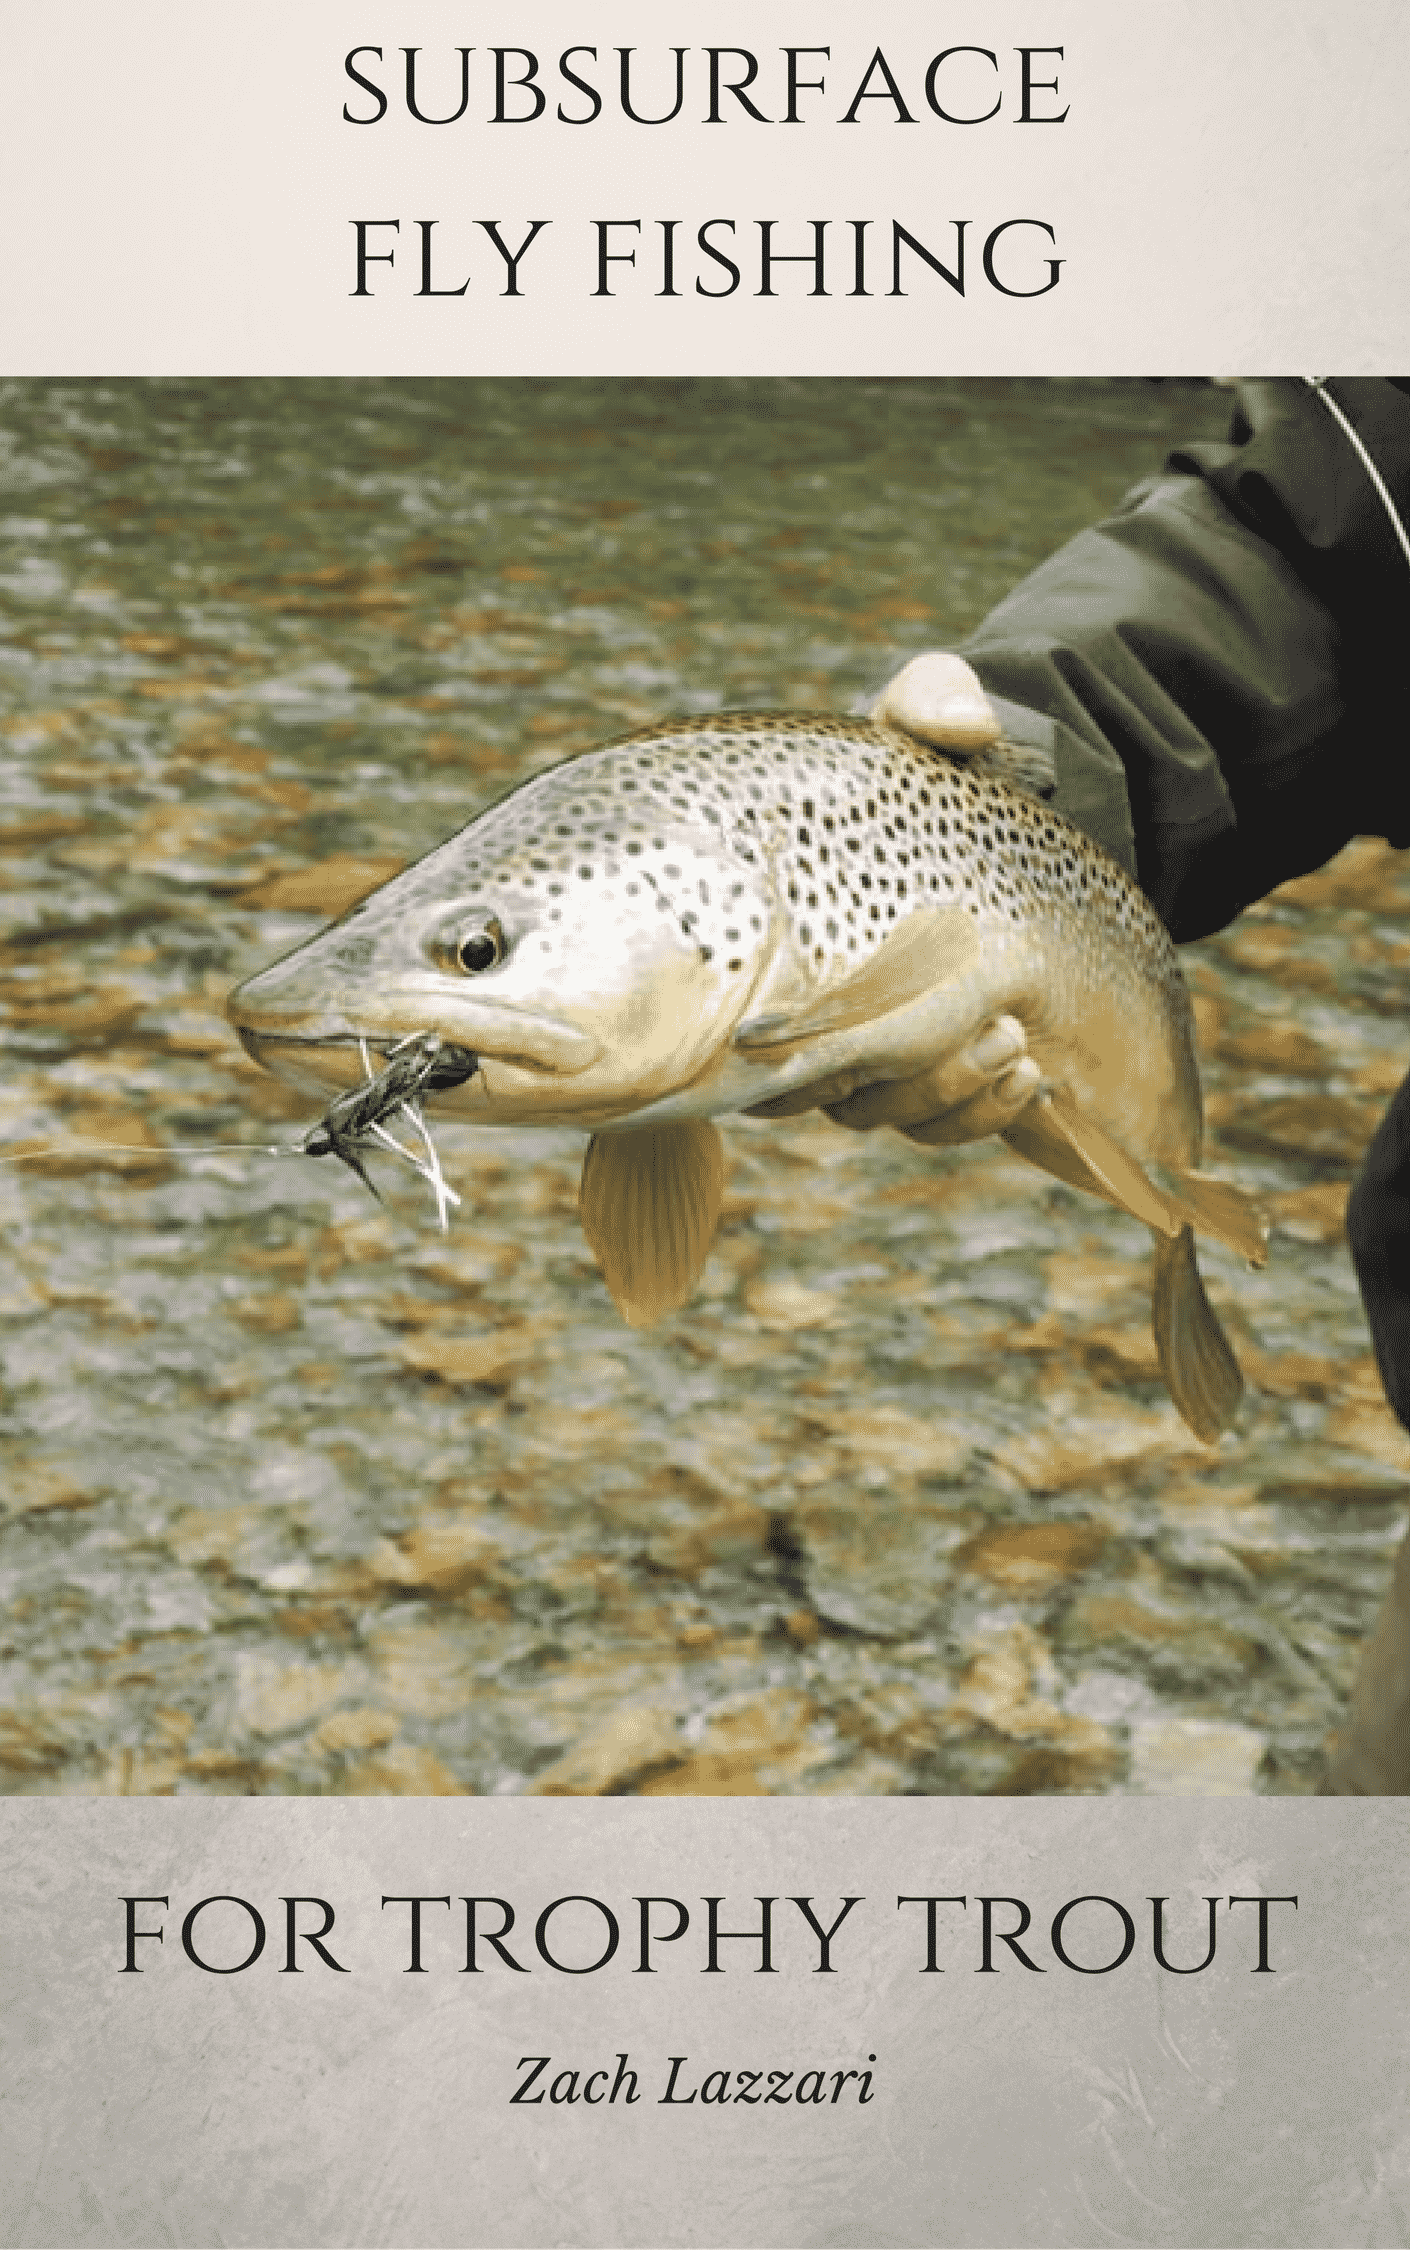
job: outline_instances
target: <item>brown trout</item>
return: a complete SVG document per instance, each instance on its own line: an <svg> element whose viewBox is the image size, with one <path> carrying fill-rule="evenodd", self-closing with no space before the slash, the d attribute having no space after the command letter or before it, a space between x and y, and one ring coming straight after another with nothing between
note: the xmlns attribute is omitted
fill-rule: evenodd
<svg viewBox="0 0 1410 2250"><path fill-rule="evenodd" d="M617 1305L638 1324L686 1302L708 1254L722 1204L723 1162L717 1116L798 1105L809 1087L905 1079L965 1045L998 1015L1018 1018L1042 1081L1003 1139L1025 1159L1145 1220L1155 1239L1153 1326L1161 1368L1181 1415L1208 1442L1230 1423L1243 1390L1237 1364L1199 1278L1192 1234L1199 1229L1262 1264L1267 1227L1242 1191L1200 1173L1202 1114L1190 1003L1171 940L1142 893L1098 846L984 758L956 758L885 722L780 714L742 714L664 722L572 759L526 782L323 932L237 989L228 1010L252 1056L275 1072L323 1092L358 1084L369 1063L419 1034L446 1040L474 1066L436 1105L475 1122L579 1127L590 1134L579 1203L583 1226Z"/></svg>

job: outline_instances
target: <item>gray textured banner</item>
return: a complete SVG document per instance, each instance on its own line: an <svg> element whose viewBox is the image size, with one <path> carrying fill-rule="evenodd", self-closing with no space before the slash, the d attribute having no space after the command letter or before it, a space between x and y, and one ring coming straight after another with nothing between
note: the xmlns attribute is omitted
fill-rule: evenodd
<svg viewBox="0 0 1410 2250"><path fill-rule="evenodd" d="M0 2235L7 2244L1403 2245L1410 2163L1406 2109L1405 1807L1308 1801L935 1801L866 1802L178 1801L3 1803L5 2087L0 2137ZM499 1906L477 1908L476 1974L467 1974L466 1896L505 1900L515 1911L502 1956L487 1937L506 1926ZM1015 1904L992 1906L991 1974L983 1970L985 1898L1025 1902L1024 1963L1000 1935L1021 1927ZM1228 1899L1298 1897L1267 1909L1269 1974L1258 1974L1260 1908ZM935 1973L927 1973L927 1907L901 1895L966 1898L935 1909ZM761 1897L773 1897L771 1974L760 1973L760 1939ZM300 1931L324 1934L287 1965L288 1897ZM1166 1971L1152 1955L1153 1895L1164 1897ZM649 1973L641 1971L641 1896L652 1897ZM417 1974L407 1897L425 1897ZM798 1897L829 1930L831 1973ZM717 1973L710 1973L709 1897L718 1899Z"/></svg>

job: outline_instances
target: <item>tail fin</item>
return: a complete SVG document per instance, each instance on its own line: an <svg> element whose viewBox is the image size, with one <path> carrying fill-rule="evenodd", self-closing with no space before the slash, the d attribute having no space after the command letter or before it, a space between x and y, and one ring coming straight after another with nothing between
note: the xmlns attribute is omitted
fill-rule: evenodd
<svg viewBox="0 0 1410 2250"><path fill-rule="evenodd" d="M1245 1258L1251 1266L1261 1268L1267 1261L1268 1217L1245 1192L1228 1183L1198 1172L1171 1167L1165 1175L1170 1197L1180 1216L1199 1230Z"/></svg>
<svg viewBox="0 0 1410 2250"><path fill-rule="evenodd" d="M1188 1225L1172 1238L1156 1234L1153 1298L1153 1330L1158 1356L1171 1397L1188 1425L1201 1440L1212 1444L1232 1421L1244 1391L1243 1380L1231 1347L1205 1293L1196 1262L1193 1231Z"/></svg>

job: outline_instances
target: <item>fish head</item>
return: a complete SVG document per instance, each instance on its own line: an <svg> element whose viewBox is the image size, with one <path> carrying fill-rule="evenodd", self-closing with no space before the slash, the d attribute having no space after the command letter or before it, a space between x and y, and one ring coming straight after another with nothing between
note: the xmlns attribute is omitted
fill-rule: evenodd
<svg viewBox="0 0 1410 2250"><path fill-rule="evenodd" d="M236 989L227 1007L254 1059L311 1092L326 1093L363 1077L363 1045L383 1054L409 1036L432 1033L475 1056L479 1069L437 1105L480 1122L605 1124L695 1085L722 1055L765 966L772 935L763 859L737 861L723 835L704 821L683 820L645 792L622 792L586 770L610 753L597 753L539 777L356 906L342 919Z"/></svg>

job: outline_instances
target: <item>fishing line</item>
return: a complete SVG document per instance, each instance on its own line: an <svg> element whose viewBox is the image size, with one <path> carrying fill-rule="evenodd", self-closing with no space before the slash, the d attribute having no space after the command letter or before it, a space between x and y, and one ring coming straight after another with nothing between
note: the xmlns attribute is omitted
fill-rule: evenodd
<svg viewBox="0 0 1410 2250"><path fill-rule="evenodd" d="M131 1154L157 1160L172 1157L190 1157L229 1152L257 1153L273 1157L300 1156L310 1153L300 1147L292 1145L232 1143L226 1144L123 1144L104 1141L77 1139L0 1156L0 1164L11 1165L43 1161L72 1154Z"/></svg>
<svg viewBox="0 0 1410 2250"><path fill-rule="evenodd" d="M319 1153L297 1144L218 1143L212 1144L129 1144L80 1139L0 1155L0 1166L15 1166L77 1156L130 1155L154 1161L197 1158L220 1153L251 1153L273 1158L313 1158ZM421 1116L405 1104L403 1109L427 1151L425 1159L403 1145L379 1123L369 1126L366 1133L402 1159L432 1188L441 1233L448 1232L448 1207L460 1205L462 1198L444 1177L436 1147ZM364 1172L366 1183L379 1201L381 1197Z"/></svg>
<svg viewBox="0 0 1410 2250"><path fill-rule="evenodd" d="M434 1034L413 1034L392 1046L383 1070L374 1073L367 1039L357 1041L365 1078L362 1085L336 1097L299 1145L238 1143L196 1144L128 1144L82 1139L0 1155L0 1164L14 1165L80 1154L131 1155L156 1160L226 1153L255 1153L273 1158L336 1156L361 1179L376 1200L382 1199L361 1158L361 1145L373 1140L408 1166L433 1190L441 1233L448 1233L448 1211L462 1200L444 1177L438 1150L422 1115L419 1097L425 1089L440 1090L462 1083L478 1069L477 1057ZM386 1128L386 1118L405 1116L425 1155L405 1145Z"/></svg>
<svg viewBox="0 0 1410 2250"><path fill-rule="evenodd" d="M1310 388L1332 415L1355 451L1382 505L1406 561L1410 565L1410 537L1389 489L1375 462L1356 429L1329 389L1330 378L1305 376L1300 379Z"/></svg>

